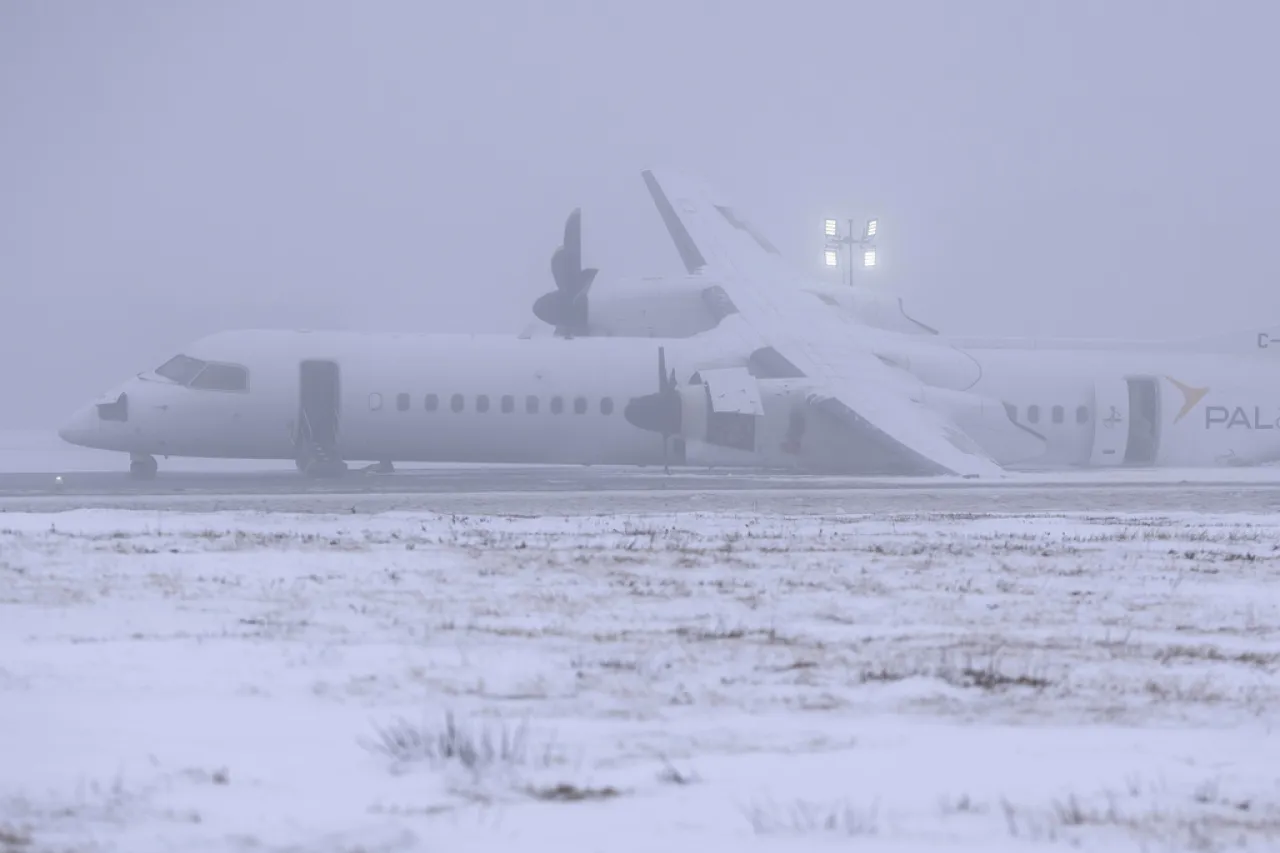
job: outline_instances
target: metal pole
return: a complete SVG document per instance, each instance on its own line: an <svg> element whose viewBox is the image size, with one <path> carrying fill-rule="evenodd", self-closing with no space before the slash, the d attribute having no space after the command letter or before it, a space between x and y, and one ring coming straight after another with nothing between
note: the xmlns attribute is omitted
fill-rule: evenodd
<svg viewBox="0 0 1280 853"><path fill-rule="evenodd" d="M854 220L851 217L848 221L848 239L849 259L848 263L849 273L849 285L851 289L853 286L854 253L853 247L854 243L853 236L853 224Z"/></svg>

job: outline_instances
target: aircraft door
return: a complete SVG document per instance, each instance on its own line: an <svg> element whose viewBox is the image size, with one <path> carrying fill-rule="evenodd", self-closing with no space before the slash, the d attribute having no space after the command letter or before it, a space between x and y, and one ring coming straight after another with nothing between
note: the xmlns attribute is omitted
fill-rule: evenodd
<svg viewBox="0 0 1280 853"><path fill-rule="evenodd" d="M1117 466L1124 463L1129 439L1129 416L1130 394L1128 382L1119 377L1099 380L1094 383L1093 402L1093 437L1089 465L1093 467Z"/></svg>
<svg viewBox="0 0 1280 853"><path fill-rule="evenodd" d="M1129 422L1127 444L1125 452L1125 463L1132 465L1151 465L1157 456L1160 434L1160 402L1159 388L1155 379L1150 377L1134 377L1127 380L1129 399Z"/></svg>
<svg viewBox="0 0 1280 853"><path fill-rule="evenodd" d="M340 371L337 362L318 360L301 361L299 377L299 408L297 433L300 455L329 457L335 454L339 436L341 404L340 391Z"/></svg>

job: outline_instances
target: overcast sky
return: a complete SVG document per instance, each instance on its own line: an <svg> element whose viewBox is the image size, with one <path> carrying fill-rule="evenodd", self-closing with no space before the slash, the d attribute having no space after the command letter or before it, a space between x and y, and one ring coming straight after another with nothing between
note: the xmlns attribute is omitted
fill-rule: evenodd
<svg viewBox="0 0 1280 853"><path fill-rule="evenodd" d="M531 2L0 2L0 426L56 426L77 406L205 333L243 326L516 332L532 320L531 301L551 287L548 262L570 208L584 207L585 261L601 267L600 289L612 278L682 270L637 173L652 165L705 174L799 266L819 276L824 215L882 217L880 283L901 291L920 320L963 334L1177 336L1280 323L1280 127L1274 95L1280 3L1167 0L992 0Z"/></svg>

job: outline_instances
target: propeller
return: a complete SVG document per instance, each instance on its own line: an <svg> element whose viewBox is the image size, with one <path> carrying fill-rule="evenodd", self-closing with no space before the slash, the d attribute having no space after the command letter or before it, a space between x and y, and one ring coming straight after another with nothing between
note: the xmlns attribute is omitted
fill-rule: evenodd
<svg viewBox="0 0 1280 853"><path fill-rule="evenodd" d="M533 305L534 314L542 321L554 326L556 335L566 337L589 335L588 313L588 292L598 270L593 268L583 269L581 255L581 209L573 210L566 221L563 244L555 250L551 260L551 270L557 289L538 298Z"/></svg>
<svg viewBox="0 0 1280 853"><path fill-rule="evenodd" d="M680 432L682 425L682 402L677 386L675 370L667 371L664 347L658 347L658 389L656 393L634 398L628 402L624 410L624 416L627 421L638 428L660 433L663 440L663 453L664 471L669 472L669 438Z"/></svg>

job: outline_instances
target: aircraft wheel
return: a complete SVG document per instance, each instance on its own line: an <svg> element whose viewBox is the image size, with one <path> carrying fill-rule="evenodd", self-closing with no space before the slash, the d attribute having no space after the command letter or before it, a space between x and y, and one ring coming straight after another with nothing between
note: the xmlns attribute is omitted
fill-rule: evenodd
<svg viewBox="0 0 1280 853"><path fill-rule="evenodd" d="M154 479L158 471L158 462L153 456L146 456L132 459L130 465L130 475L133 479L144 480L149 480Z"/></svg>

